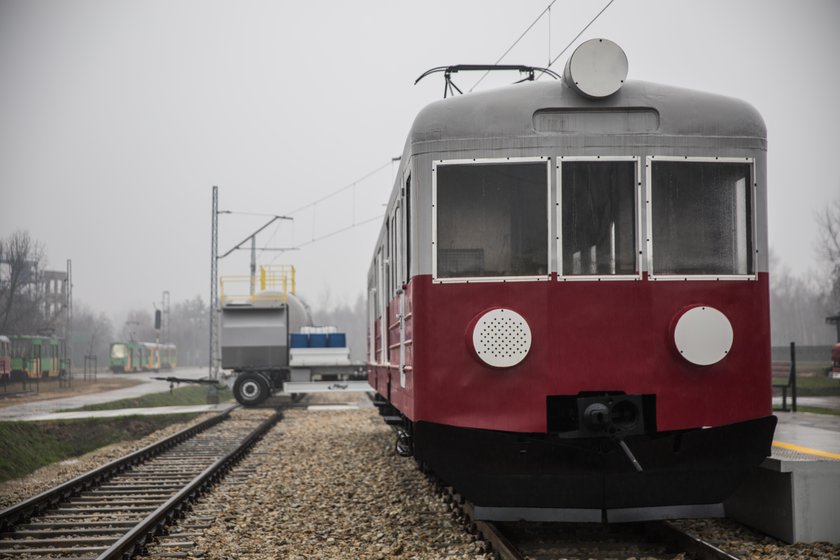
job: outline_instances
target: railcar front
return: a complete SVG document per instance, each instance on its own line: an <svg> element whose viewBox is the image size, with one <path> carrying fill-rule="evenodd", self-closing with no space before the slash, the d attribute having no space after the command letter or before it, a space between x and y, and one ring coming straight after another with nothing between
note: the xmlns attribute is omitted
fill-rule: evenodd
<svg viewBox="0 0 840 560"><path fill-rule="evenodd" d="M115 373L126 373L132 371L131 360L131 353L128 344L120 342L111 343L110 350L110 369Z"/></svg>
<svg viewBox="0 0 840 560"><path fill-rule="evenodd" d="M65 364L63 363L64 349L64 343L62 339L55 337L35 335L15 335L10 338L10 379L17 381L28 379L57 377L64 373Z"/></svg>
<svg viewBox="0 0 840 560"><path fill-rule="evenodd" d="M477 515L490 519L521 518L601 521L716 514L747 471L768 455L776 418L771 415L766 216L766 131L760 115L747 103L720 96L643 82L626 82L614 96L590 100L564 82L537 82L447 99L426 107L414 121L369 275L369 383L403 418L402 443L413 455L478 506Z"/></svg>
<svg viewBox="0 0 840 560"><path fill-rule="evenodd" d="M4 336L0 336L0 380L5 380L9 378L11 369L11 343L8 337Z"/></svg>

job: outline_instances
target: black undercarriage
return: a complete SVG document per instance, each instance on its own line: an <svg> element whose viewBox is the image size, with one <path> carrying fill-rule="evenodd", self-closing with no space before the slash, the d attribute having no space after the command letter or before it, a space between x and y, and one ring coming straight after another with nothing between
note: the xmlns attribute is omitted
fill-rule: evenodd
<svg viewBox="0 0 840 560"><path fill-rule="evenodd" d="M614 438L594 438L564 439L548 434L525 434L461 428L419 421L411 426L414 457L475 505L496 508L575 508L607 510L625 508L648 508L721 503L731 494L749 471L769 455L776 417L767 417L721 427ZM629 448L630 454L623 450L620 441ZM634 456L641 471L632 463Z"/></svg>
<svg viewBox="0 0 840 560"><path fill-rule="evenodd" d="M653 399L646 396L605 394L548 399L549 433L521 433L465 428L422 421L411 423L378 394L375 401L386 422L397 430L397 453L414 458L477 507L486 511L515 510L525 519L527 508L539 518L549 512L577 512L569 520L614 520L633 510L635 519L673 517L708 516L730 496L749 472L770 454L777 417L769 416L720 427L663 432L655 432Z"/></svg>

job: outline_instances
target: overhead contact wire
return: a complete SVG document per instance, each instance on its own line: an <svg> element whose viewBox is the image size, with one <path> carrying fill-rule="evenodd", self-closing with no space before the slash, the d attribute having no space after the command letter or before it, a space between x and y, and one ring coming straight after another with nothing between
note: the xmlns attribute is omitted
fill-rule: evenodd
<svg viewBox="0 0 840 560"><path fill-rule="evenodd" d="M308 241L300 245L294 247L299 248L305 245L310 244L335 234L367 223L371 221L370 219L360 223L355 223L356 188L358 184L376 174L380 172L393 163L394 159L389 159L387 162L350 183L333 191L314 201L300 207L286 214L290 216L298 213L309 208L313 208L313 225L312 238ZM350 226L339 231L315 239L315 208L318 204L327 200L351 188L353 189L353 224ZM263 249L264 250L273 240L277 233L280 224L278 224ZM278 254L271 262L273 264L279 256ZM292 228L292 235L294 238L294 225Z"/></svg>
<svg viewBox="0 0 840 560"><path fill-rule="evenodd" d="M612 4L616 0L610 0L587 24L566 46L549 64L548 67L549 69L577 40ZM538 81L546 72L542 72L536 78Z"/></svg>
<svg viewBox="0 0 840 560"><path fill-rule="evenodd" d="M345 227L323 235L319 237L310 239L310 240L300 244L298 248L323 240L338 234L369 223L377 220L381 220L385 214L381 214L357 223Z"/></svg>
<svg viewBox="0 0 840 560"><path fill-rule="evenodd" d="M510 51L518 44L546 13L550 11L551 6L557 1L553 0L550 3L512 44L493 64L497 64L508 55ZM484 73L472 87L467 92L471 92L480 84L489 73L489 70Z"/></svg>
<svg viewBox="0 0 840 560"><path fill-rule="evenodd" d="M389 159L386 163L352 182L318 199L312 202L298 208L288 213L288 215L292 215L329 199L352 187L370 177L378 173L390 165L393 162Z"/></svg>

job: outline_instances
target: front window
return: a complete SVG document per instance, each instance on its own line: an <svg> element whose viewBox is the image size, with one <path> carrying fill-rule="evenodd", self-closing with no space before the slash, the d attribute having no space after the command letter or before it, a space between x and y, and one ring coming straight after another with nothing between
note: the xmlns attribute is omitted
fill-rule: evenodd
<svg viewBox="0 0 840 560"><path fill-rule="evenodd" d="M127 355L127 347L123 344L113 344L111 348L111 358L118 359L124 359Z"/></svg>
<svg viewBox="0 0 840 560"><path fill-rule="evenodd" d="M637 170L635 160L629 158L621 160L591 160L565 161L561 162L560 186L561 256L561 276L612 276L637 274L636 201Z"/></svg>
<svg viewBox="0 0 840 560"><path fill-rule="evenodd" d="M722 161L660 160L650 159L650 187L652 259L652 274L677 276L692 275L714 276L727 275L750 275L754 273L752 227L752 164L748 161Z"/></svg>
<svg viewBox="0 0 840 560"><path fill-rule="evenodd" d="M437 225L435 242L436 278L503 277L548 276L548 161L535 161L515 161L441 164L436 166L435 208Z"/></svg>
<svg viewBox="0 0 840 560"><path fill-rule="evenodd" d="M12 342L12 355L17 358L28 359L30 356L31 342L27 340L17 340Z"/></svg>

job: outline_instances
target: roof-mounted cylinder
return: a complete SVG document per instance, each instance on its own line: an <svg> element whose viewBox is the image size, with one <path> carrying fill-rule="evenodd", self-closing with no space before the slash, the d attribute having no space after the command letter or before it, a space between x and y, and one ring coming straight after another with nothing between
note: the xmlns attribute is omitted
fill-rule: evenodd
<svg viewBox="0 0 840 560"><path fill-rule="evenodd" d="M592 39L578 46L568 60L563 73L564 82L582 96L595 99L605 98L617 92L622 86L627 75L628 63L626 55L619 45L607 39Z"/></svg>

